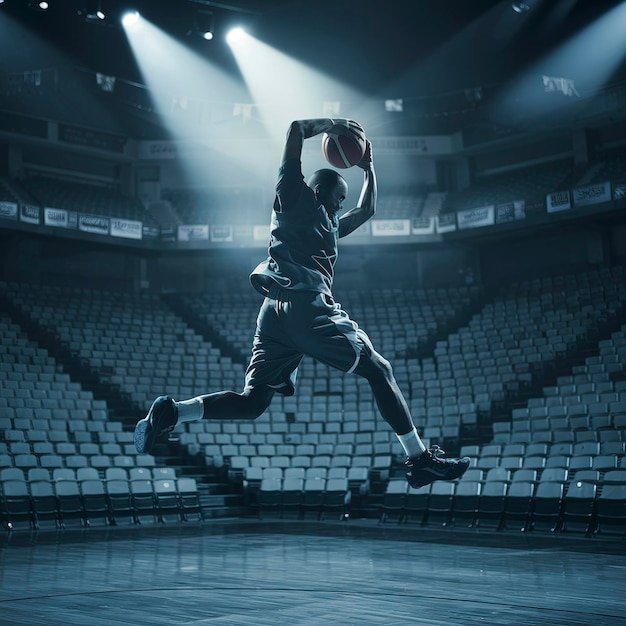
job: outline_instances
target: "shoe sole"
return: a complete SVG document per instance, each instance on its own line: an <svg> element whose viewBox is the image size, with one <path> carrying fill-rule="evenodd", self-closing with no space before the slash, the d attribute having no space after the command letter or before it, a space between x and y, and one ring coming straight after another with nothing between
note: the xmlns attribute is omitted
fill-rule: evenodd
<svg viewBox="0 0 626 626"><path fill-rule="evenodd" d="M147 436L147 430L149 425L148 420L148 416L138 422L134 431L134 444L138 453L145 454L149 452L152 447L152 443L149 436Z"/></svg>
<svg viewBox="0 0 626 626"><path fill-rule="evenodd" d="M412 478L410 473L406 474L407 481L411 488L417 489L428 485L440 480L451 481L456 480L462 477L465 472L469 469L469 464L459 475L451 478L438 477L434 475L432 479L425 482L419 484L412 482Z"/></svg>

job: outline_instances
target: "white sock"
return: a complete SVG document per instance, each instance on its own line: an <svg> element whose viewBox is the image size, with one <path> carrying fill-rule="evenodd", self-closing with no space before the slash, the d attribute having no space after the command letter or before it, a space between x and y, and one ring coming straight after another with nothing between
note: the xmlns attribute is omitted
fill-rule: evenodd
<svg viewBox="0 0 626 626"><path fill-rule="evenodd" d="M202 399L198 397L183 401L175 402L178 410L178 423L197 421L202 419L204 414L204 405Z"/></svg>
<svg viewBox="0 0 626 626"><path fill-rule="evenodd" d="M413 459L419 457L426 449L417 432L415 427L407 433L402 435L396 434L396 435L409 459Z"/></svg>

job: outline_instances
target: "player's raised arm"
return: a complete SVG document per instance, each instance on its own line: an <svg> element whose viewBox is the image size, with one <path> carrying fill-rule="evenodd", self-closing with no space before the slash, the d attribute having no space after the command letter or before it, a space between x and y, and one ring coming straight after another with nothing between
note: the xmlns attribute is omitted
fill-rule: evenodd
<svg viewBox="0 0 626 626"><path fill-rule="evenodd" d="M328 131L334 125L335 121L329 118L322 118L318 119L296 120L290 124L288 131L282 158L282 164L292 158L300 158L304 140L317 135Z"/></svg>
<svg viewBox="0 0 626 626"><path fill-rule="evenodd" d="M371 142L367 140L365 154L357 166L364 170L364 180L357 206L340 217L339 222L339 237L344 237L351 233L372 217L375 213L376 209L377 195L377 183L376 176L373 164Z"/></svg>

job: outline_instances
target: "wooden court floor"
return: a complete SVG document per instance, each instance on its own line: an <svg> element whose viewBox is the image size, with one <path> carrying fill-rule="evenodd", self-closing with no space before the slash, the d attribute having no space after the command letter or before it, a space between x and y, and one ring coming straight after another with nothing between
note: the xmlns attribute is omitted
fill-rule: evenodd
<svg viewBox="0 0 626 626"><path fill-rule="evenodd" d="M62 535L5 536L0 551L0 622L1 626L62 625L256 625L264 626L383 625L561 625L626 626L626 541L617 537L609 541L509 535L497 537L492 533L438 531L354 521L341 523L270 520L220 520L197 525L119 530L64 531Z"/></svg>

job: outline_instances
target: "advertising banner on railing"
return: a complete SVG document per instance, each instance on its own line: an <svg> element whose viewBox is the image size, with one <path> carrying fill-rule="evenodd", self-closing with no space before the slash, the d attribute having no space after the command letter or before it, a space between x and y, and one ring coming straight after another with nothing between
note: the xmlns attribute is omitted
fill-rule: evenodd
<svg viewBox="0 0 626 626"><path fill-rule="evenodd" d="M444 233L453 232L457 230L456 218L456 213L450 212L438 215L436 219L436 229L437 233Z"/></svg>
<svg viewBox="0 0 626 626"><path fill-rule="evenodd" d="M573 192L573 197L575 206L583 206L608 202L611 200L611 185L609 181L574 189Z"/></svg>
<svg viewBox="0 0 626 626"><path fill-rule="evenodd" d="M195 155L207 152L207 147L192 141L164 140L148 140L138 142L138 157L141 159L156 159L160 160L171 159L177 159L184 156Z"/></svg>
<svg viewBox="0 0 626 626"><path fill-rule="evenodd" d="M233 225L211 225L210 230L210 238L212 242L233 242Z"/></svg>
<svg viewBox="0 0 626 626"><path fill-rule="evenodd" d="M41 220L41 211L39 206L26 204L20 206L20 221L25 223L34 224L39 224Z"/></svg>
<svg viewBox="0 0 626 626"><path fill-rule="evenodd" d="M570 192L568 191L552 192L546 196L547 213L552 213L571 209L571 205Z"/></svg>
<svg viewBox="0 0 626 626"><path fill-rule="evenodd" d="M411 231L413 235L431 235L435 233L435 220L434 216L430 217L421 217L412 219L411 227Z"/></svg>
<svg viewBox="0 0 626 626"><path fill-rule="evenodd" d="M18 206L16 203L4 201L0 201L0 218L6 219L17 220L18 212Z"/></svg>
<svg viewBox="0 0 626 626"><path fill-rule="evenodd" d="M408 236L411 234L411 222L407 219L391 219L387 220L371 220L372 237L385 237Z"/></svg>
<svg viewBox="0 0 626 626"><path fill-rule="evenodd" d="M107 217L89 214L79 214L78 219L78 230L85 232L96 234L105 235L109 235L109 218Z"/></svg>
<svg viewBox="0 0 626 626"><path fill-rule="evenodd" d="M160 227L156 226L144 224L142 226L142 235L144 239L158 239L161 234Z"/></svg>
<svg viewBox="0 0 626 626"><path fill-rule="evenodd" d="M613 188L613 195L614 199L619 200L626 198L626 183L614 183Z"/></svg>
<svg viewBox="0 0 626 626"><path fill-rule="evenodd" d="M143 233L141 221L129 220L126 219L112 218L110 224L110 234L111 236L137 240L141 240Z"/></svg>
<svg viewBox="0 0 626 626"><path fill-rule="evenodd" d="M256 241L269 242L270 236L270 226L268 223L263 225L253 225L253 240Z"/></svg>
<svg viewBox="0 0 626 626"><path fill-rule="evenodd" d="M526 215L525 210L525 202L521 200L519 201L513 201L496 205L496 209L495 220L497 224L505 223L525 219Z"/></svg>
<svg viewBox="0 0 626 626"><path fill-rule="evenodd" d="M489 226L494 224L494 216L495 214L494 205L464 210L457 212L457 223L459 229L468 229Z"/></svg>
<svg viewBox="0 0 626 626"><path fill-rule="evenodd" d="M209 240L209 225L178 225L178 241L188 241Z"/></svg>
<svg viewBox="0 0 626 626"><path fill-rule="evenodd" d="M48 207L44 207L44 224L47 226L64 228L68 228L68 211L63 209L59 209Z"/></svg>

